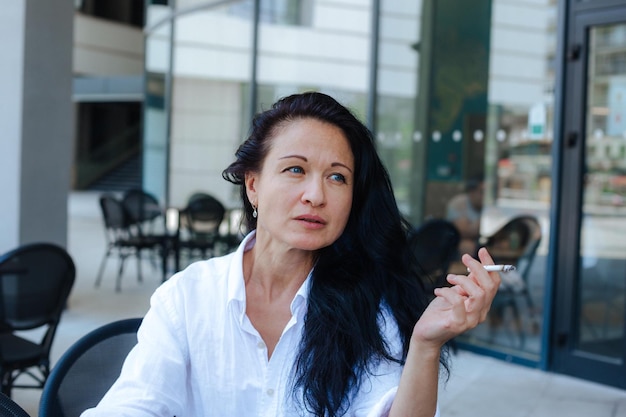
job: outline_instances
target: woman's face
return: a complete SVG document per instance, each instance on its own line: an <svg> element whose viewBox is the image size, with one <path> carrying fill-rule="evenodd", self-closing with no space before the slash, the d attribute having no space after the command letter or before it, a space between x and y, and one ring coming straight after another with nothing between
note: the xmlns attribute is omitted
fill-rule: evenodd
<svg viewBox="0 0 626 417"><path fill-rule="evenodd" d="M347 223L352 205L354 172L354 158L347 139L338 127L311 118L293 120L279 128L271 142L271 146L259 173L248 173L245 178L249 202L258 207L257 228L257 241L297 249L312 251L331 245L341 234Z"/></svg>

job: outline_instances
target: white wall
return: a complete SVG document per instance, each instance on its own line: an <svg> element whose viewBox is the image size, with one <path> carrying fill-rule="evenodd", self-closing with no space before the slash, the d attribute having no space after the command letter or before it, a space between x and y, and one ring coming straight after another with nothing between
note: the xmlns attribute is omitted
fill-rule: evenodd
<svg viewBox="0 0 626 417"><path fill-rule="evenodd" d="M144 61L144 42L143 33L141 29L118 23L76 13L74 19L75 30L74 35L73 62L73 70L75 74L86 74L100 76L143 74Z"/></svg>
<svg viewBox="0 0 626 417"><path fill-rule="evenodd" d="M25 12L25 0L16 0L5 3L0 10L0 51L2 51L2 63L0 67L0 133L0 179L0 225L0 254L12 248L19 242L19 203L21 156L21 142L23 67Z"/></svg>
<svg viewBox="0 0 626 417"><path fill-rule="evenodd" d="M170 204L176 206L184 206L189 196L195 192L209 192L229 207L237 206L239 202L231 184L221 177L221 172L234 158L234 153L242 134L240 127L241 116L244 112L242 98L243 94L239 84L187 78L177 78L173 95L172 140L170 160Z"/></svg>

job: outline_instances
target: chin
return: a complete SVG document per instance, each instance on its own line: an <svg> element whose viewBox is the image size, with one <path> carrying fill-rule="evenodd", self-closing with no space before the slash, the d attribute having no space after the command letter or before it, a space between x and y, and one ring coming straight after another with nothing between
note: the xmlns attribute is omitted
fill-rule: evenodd
<svg viewBox="0 0 626 417"><path fill-rule="evenodd" d="M318 240L302 240L304 241L294 242L293 246L299 249L307 251L315 252L326 247L331 245L335 241L322 240L324 241Z"/></svg>

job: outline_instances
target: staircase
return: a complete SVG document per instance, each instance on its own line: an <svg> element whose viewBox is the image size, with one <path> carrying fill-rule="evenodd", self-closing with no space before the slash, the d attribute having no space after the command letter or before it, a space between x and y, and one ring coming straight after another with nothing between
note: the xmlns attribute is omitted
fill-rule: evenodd
<svg viewBox="0 0 626 417"><path fill-rule="evenodd" d="M131 189L142 188L142 166L141 162L142 154L138 153L96 181L87 188L93 191L116 192L122 192Z"/></svg>

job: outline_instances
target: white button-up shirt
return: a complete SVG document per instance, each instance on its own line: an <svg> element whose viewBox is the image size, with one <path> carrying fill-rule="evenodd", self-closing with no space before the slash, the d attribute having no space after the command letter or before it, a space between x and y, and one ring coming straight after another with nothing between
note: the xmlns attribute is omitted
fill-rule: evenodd
<svg viewBox="0 0 626 417"><path fill-rule="evenodd" d="M242 267L243 252L254 245L254 233L250 233L235 253L195 263L174 276L155 291L151 299L151 306L138 332L138 344L128 355L119 378L96 408L84 412L82 417L110 416L245 417L257 416L276 417L306 416L310 414L300 409L291 389L291 376L303 329L310 277L304 282L291 303L292 316L285 328L269 361L265 343L246 315L246 298ZM382 361L361 387L349 409L348 416L383 416L387 414L393 400L402 369L397 363ZM391 317L387 316L384 333L393 350L401 349L397 328Z"/></svg>

